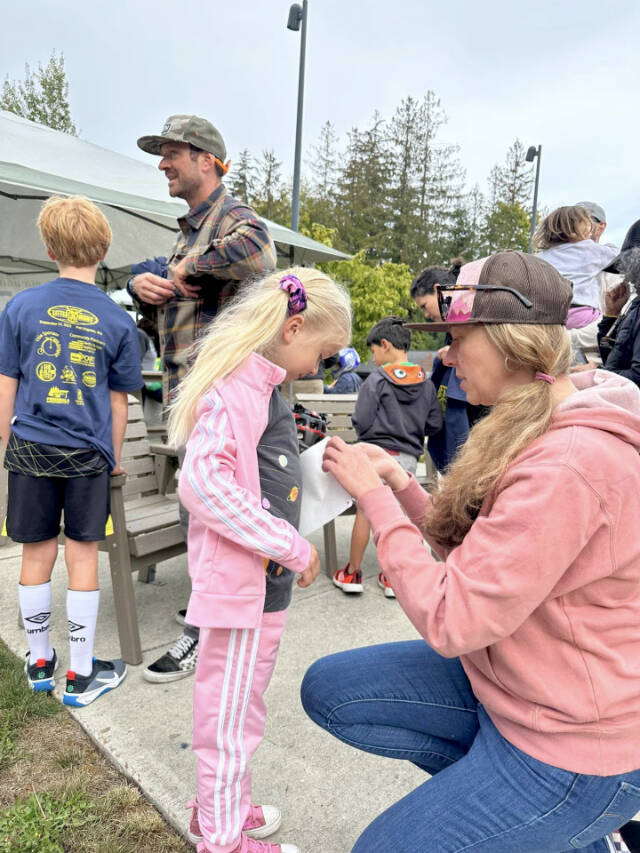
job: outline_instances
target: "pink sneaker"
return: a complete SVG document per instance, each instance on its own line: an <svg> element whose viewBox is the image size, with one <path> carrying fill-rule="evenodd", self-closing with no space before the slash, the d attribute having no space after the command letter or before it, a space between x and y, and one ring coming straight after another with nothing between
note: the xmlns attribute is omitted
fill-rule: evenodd
<svg viewBox="0 0 640 853"><path fill-rule="evenodd" d="M274 844L252 839L246 836L243 832L239 846L234 849L233 853L301 853L297 846L289 844ZM204 843L197 844L197 853L207 853Z"/></svg>
<svg viewBox="0 0 640 853"><path fill-rule="evenodd" d="M277 831L281 823L281 812L277 807L268 805L251 805L247 818L243 826L243 833L253 839L259 839L267 837ZM198 816L198 802L194 800L187 803L187 807L192 809L188 835L192 843L196 844L202 841L202 834L200 828Z"/></svg>

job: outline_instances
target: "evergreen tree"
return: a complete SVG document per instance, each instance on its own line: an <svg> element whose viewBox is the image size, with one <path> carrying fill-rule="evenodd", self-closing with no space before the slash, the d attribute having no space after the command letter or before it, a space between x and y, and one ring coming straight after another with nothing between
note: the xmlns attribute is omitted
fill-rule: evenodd
<svg viewBox="0 0 640 853"><path fill-rule="evenodd" d="M421 270L424 266L437 264L447 260L447 244L453 227L454 211L459 208L461 202L464 173L459 163L457 146L437 143L436 138L440 129L446 122L446 116L436 95L430 89L422 100L420 110L419 155L417 175L417 189L419 228L418 250L410 260L411 267Z"/></svg>
<svg viewBox="0 0 640 853"><path fill-rule="evenodd" d="M277 158L273 149L263 151L262 158L257 167L258 173L256 194L253 200L253 206L258 214L279 223L286 223L290 222L291 209L290 194L283 184L281 176L281 162Z"/></svg>
<svg viewBox="0 0 640 853"><path fill-rule="evenodd" d="M339 172L337 146L337 136L331 122L327 121L322 127L318 144L312 147L313 158L308 162L313 176L311 182L303 181L304 187L301 187L300 200L301 216L306 216L308 225L311 221L321 223L328 227L335 227L335 205L336 183Z"/></svg>
<svg viewBox="0 0 640 853"><path fill-rule="evenodd" d="M500 200L510 205L518 204L525 209L530 204L533 181L532 164L525 160L526 152L520 140L516 139L507 152L504 165L500 172Z"/></svg>
<svg viewBox="0 0 640 853"><path fill-rule="evenodd" d="M318 144L313 146L314 158L309 162L313 176L313 193L318 199L328 202L332 199L335 189L338 172L337 136L331 121L326 121L321 129Z"/></svg>
<svg viewBox="0 0 640 853"><path fill-rule="evenodd" d="M390 189L390 201L392 213L392 230L390 235L389 248L391 260L397 263L409 263L416 255L416 238L419 225L416 182L422 125L422 112L419 104L410 95L400 103L391 122L388 139L391 155L390 166L392 185Z"/></svg>
<svg viewBox="0 0 640 853"><path fill-rule="evenodd" d="M254 161L248 150L245 149L240 152L237 164L234 164L230 173L229 188L231 195L247 204L251 204L256 194L256 169Z"/></svg>
<svg viewBox="0 0 640 853"><path fill-rule="evenodd" d="M21 81L11 81L6 76L0 98L0 108L14 113L25 118L64 132L77 136L77 128L72 120L68 100L69 86L64 67L64 57L62 53L58 56L54 50L45 69L39 62L37 72L31 72L29 65L25 64L25 79Z"/></svg>
<svg viewBox="0 0 640 853"><path fill-rule="evenodd" d="M383 120L376 111L371 126L362 132L355 128L348 134L348 144L344 159L344 165L337 182L335 215L339 238L338 247L352 253L364 249L372 263L388 258L389 216L389 155Z"/></svg>
<svg viewBox="0 0 640 853"><path fill-rule="evenodd" d="M529 215L527 211L531 195L533 177L531 167L525 160L525 151L521 142L517 138L507 151L503 167L495 165L489 175L489 204L487 208L484 235L488 251L493 252L506 249L520 249L527 252L529 239Z"/></svg>

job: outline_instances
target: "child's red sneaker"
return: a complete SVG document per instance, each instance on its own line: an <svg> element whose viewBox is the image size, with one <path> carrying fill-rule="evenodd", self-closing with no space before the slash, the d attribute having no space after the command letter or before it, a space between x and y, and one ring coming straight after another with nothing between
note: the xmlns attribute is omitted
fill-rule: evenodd
<svg viewBox="0 0 640 853"><path fill-rule="evenodd" d="M379 587L383 589L385 597L391 598L395 598L395 594L386 577L381 571L378 575L377 583Z"/></svg>
<svg viewBox="0 0 640 853"><path fill-rule="evenodd" d="M349 562L341 569L336 571L333 577L333 583L345 593L360 593L363 591L362 578L362 573L359 571L349 572Z"/></svg>

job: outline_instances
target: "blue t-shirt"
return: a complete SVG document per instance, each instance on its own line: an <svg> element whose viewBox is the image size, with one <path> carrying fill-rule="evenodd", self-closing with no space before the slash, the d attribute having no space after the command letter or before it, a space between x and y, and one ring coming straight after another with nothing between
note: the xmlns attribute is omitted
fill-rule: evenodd
<svg viewBox="0 0 640 853"><path fill-rule="evenodd" d="M12 430L17 436L26 440L62 447L93 447L104 455L112 468L115 464L112 437L110 390L128 392L142 388L141 361L136 326L127 313L95 285L66 278L59 278L51 282L22 291L10 300L0 315L0 374L19 379Z"/></svg>

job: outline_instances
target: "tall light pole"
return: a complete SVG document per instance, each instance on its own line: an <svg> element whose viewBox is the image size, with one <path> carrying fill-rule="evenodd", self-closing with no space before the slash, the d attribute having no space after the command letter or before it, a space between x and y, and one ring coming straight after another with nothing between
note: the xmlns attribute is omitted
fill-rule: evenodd
<svg viewBox="0 0 640 853"><path fill-rule="evenodd" d="M308 0L303 0L302 5L295 3L291 5L287 25L288 30L298 31L302 27L301 35L298 92L297 116L293 184L292 194L291 229L297 232L299 220L299 206L302 128L304 92L304 83L308 5Z"/></svg>
<svg viewBox="0 0 640 853"><path fill-rule="evenodd" d="M531 223L529 247L529 253L533 253L533 240L536 224L537 203L539 180L541 156L541 145L529 147L525 158L527 162L532 162L537 158L533 201L531 219Z"/></svg>

